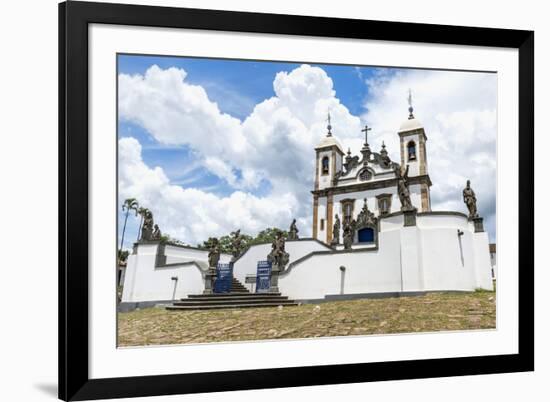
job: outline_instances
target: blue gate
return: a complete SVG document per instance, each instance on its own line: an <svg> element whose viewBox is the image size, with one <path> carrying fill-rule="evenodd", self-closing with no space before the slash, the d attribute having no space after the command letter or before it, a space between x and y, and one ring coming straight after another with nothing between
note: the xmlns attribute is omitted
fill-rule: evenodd
<svg viewBox="0 0 550 402"><path fill-rule="evenodd" d="M366 243L370 242L370 243L374 242L374 230L371 228L363 228L358 231L358 242L361 243Z"/></svg>
<svg viewBox="0 0 550 402"><path fill-rule="evenodd" d="M256 293L265 293L269 292L271 279L271 273L272 265L270 261L258 261L257 267L256 282Z"/></svg>
<svg viewBox="0 0 550 402"><path fill-rule="evenodd" d="M226 293L230 292L232 283L233 273L233 263L218 263L216 269L216 277L214 285L214 293Z"/></svg>

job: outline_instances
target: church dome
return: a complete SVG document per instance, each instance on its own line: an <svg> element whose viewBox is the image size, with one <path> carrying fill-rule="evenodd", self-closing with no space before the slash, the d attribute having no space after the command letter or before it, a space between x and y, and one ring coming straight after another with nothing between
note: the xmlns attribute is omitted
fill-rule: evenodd
<svg viewBox="0 0 550 402"><path fill-rule="evenodd" d="M413 117L414 118L409 118L409 119L402 123L398 131L400 133L424 128L421 122L417 119Z"/></svg>
<svg viewBox="0 0 550 402"><path fill-rule="evenodd" d="M326 135L328 136L323 137L321 141L319 143L315 148L315 149L328 148L326 147L336 146L341 153L344 154L342 147L339 142L335 137L331 135Z"/></svg>

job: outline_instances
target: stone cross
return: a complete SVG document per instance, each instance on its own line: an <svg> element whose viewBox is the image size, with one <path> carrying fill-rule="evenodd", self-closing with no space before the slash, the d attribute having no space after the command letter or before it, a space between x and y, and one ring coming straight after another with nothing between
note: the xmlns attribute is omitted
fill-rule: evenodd
<svg viewBox="0 0 550 402"><path fill-rule="evenodd" d="M365 144L368 145L368 130L369 132L372 128L367 125L365 125L365 128L360 131L365 132Z"/></svg>

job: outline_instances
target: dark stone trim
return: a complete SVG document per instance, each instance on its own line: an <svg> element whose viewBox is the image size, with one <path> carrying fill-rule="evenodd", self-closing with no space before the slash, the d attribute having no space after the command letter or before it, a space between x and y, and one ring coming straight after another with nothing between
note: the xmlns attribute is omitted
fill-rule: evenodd
<svg viewBox="0 0 550 402"><path fill-rule="evenodd" d="M288 238L285 242L287 243L305 241L314 241L324 246L328 249L331 249L332 247L321 241L315 238L298 238L300 239L292 240L288 240ZM265 242L263 243L258 243L247 247L240 256L233 260L234 264L235 263L245 255L251 247L259 245L270 244L272 243L270 242Z"/></svg>
<svg viewBox="0 0 550 402"><path fill-rule="evenodd" d="M382 299L389 298L412 297L417 297L435 293L456 294L473 293L476 291L458 290L437 290L431 291L420 291L386 292L360 293L348 294L343 294L325 295L325 297L320 299L294 299L296 302L304 304L314 304L338 301L356 300L363 299Z"/></svg>
<svg viewBox="0 0 550 402"><path fill-rule="evenodd" d="M428 211L426 212L418 212L417 215L420 216L440 215L452 215L462 217L468 219L467 215L461 212L455 211Z"/></svg>
<svg viewBox="0 0 550 402"><path fill-rule="evenodd" d="M352 253L357 253L377 251L379 250L379 246L377 242L376 242L374 247L359 248L348 250L338 250L334 249L323 251L314 251L310 253L303 256L289 264L285 270L279 274L280 277L284 277L296 266L302 262L314 256L319 255L343 254ZM370 244L368 243L354 243L354 245L363 244Z"/></svg>
<svg viewBox="0 0 550 402"><path fill-rule="evenodd" d="M360 191L376 189L397 186L397 178L392 178L378 181L368 182L368 181L347 186L337 187L328 187L321 190L314 190L310 193L320 196L326 196L329 194L343 194ZM408 178L411 185L420 184L426 184L429 186L433 185L429 176L430 175L421 175Z"/></svg>

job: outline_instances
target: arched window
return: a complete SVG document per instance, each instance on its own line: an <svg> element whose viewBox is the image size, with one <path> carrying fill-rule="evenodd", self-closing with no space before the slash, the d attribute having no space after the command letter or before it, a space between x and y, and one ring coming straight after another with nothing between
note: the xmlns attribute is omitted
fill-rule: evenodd
<svg viewBox="0 0 550 402"><path fill-rule="evenodd" d="M324 175L328 175L329 173L329 158L326 156L322 158L322 174Z"/></svg>
<svg viewBox="0 0 550 402"><path fill-rule="evenodd" d="M407 148L408 160L416 160L416 146L414 141L410 141L407 145Z"/></svg>

